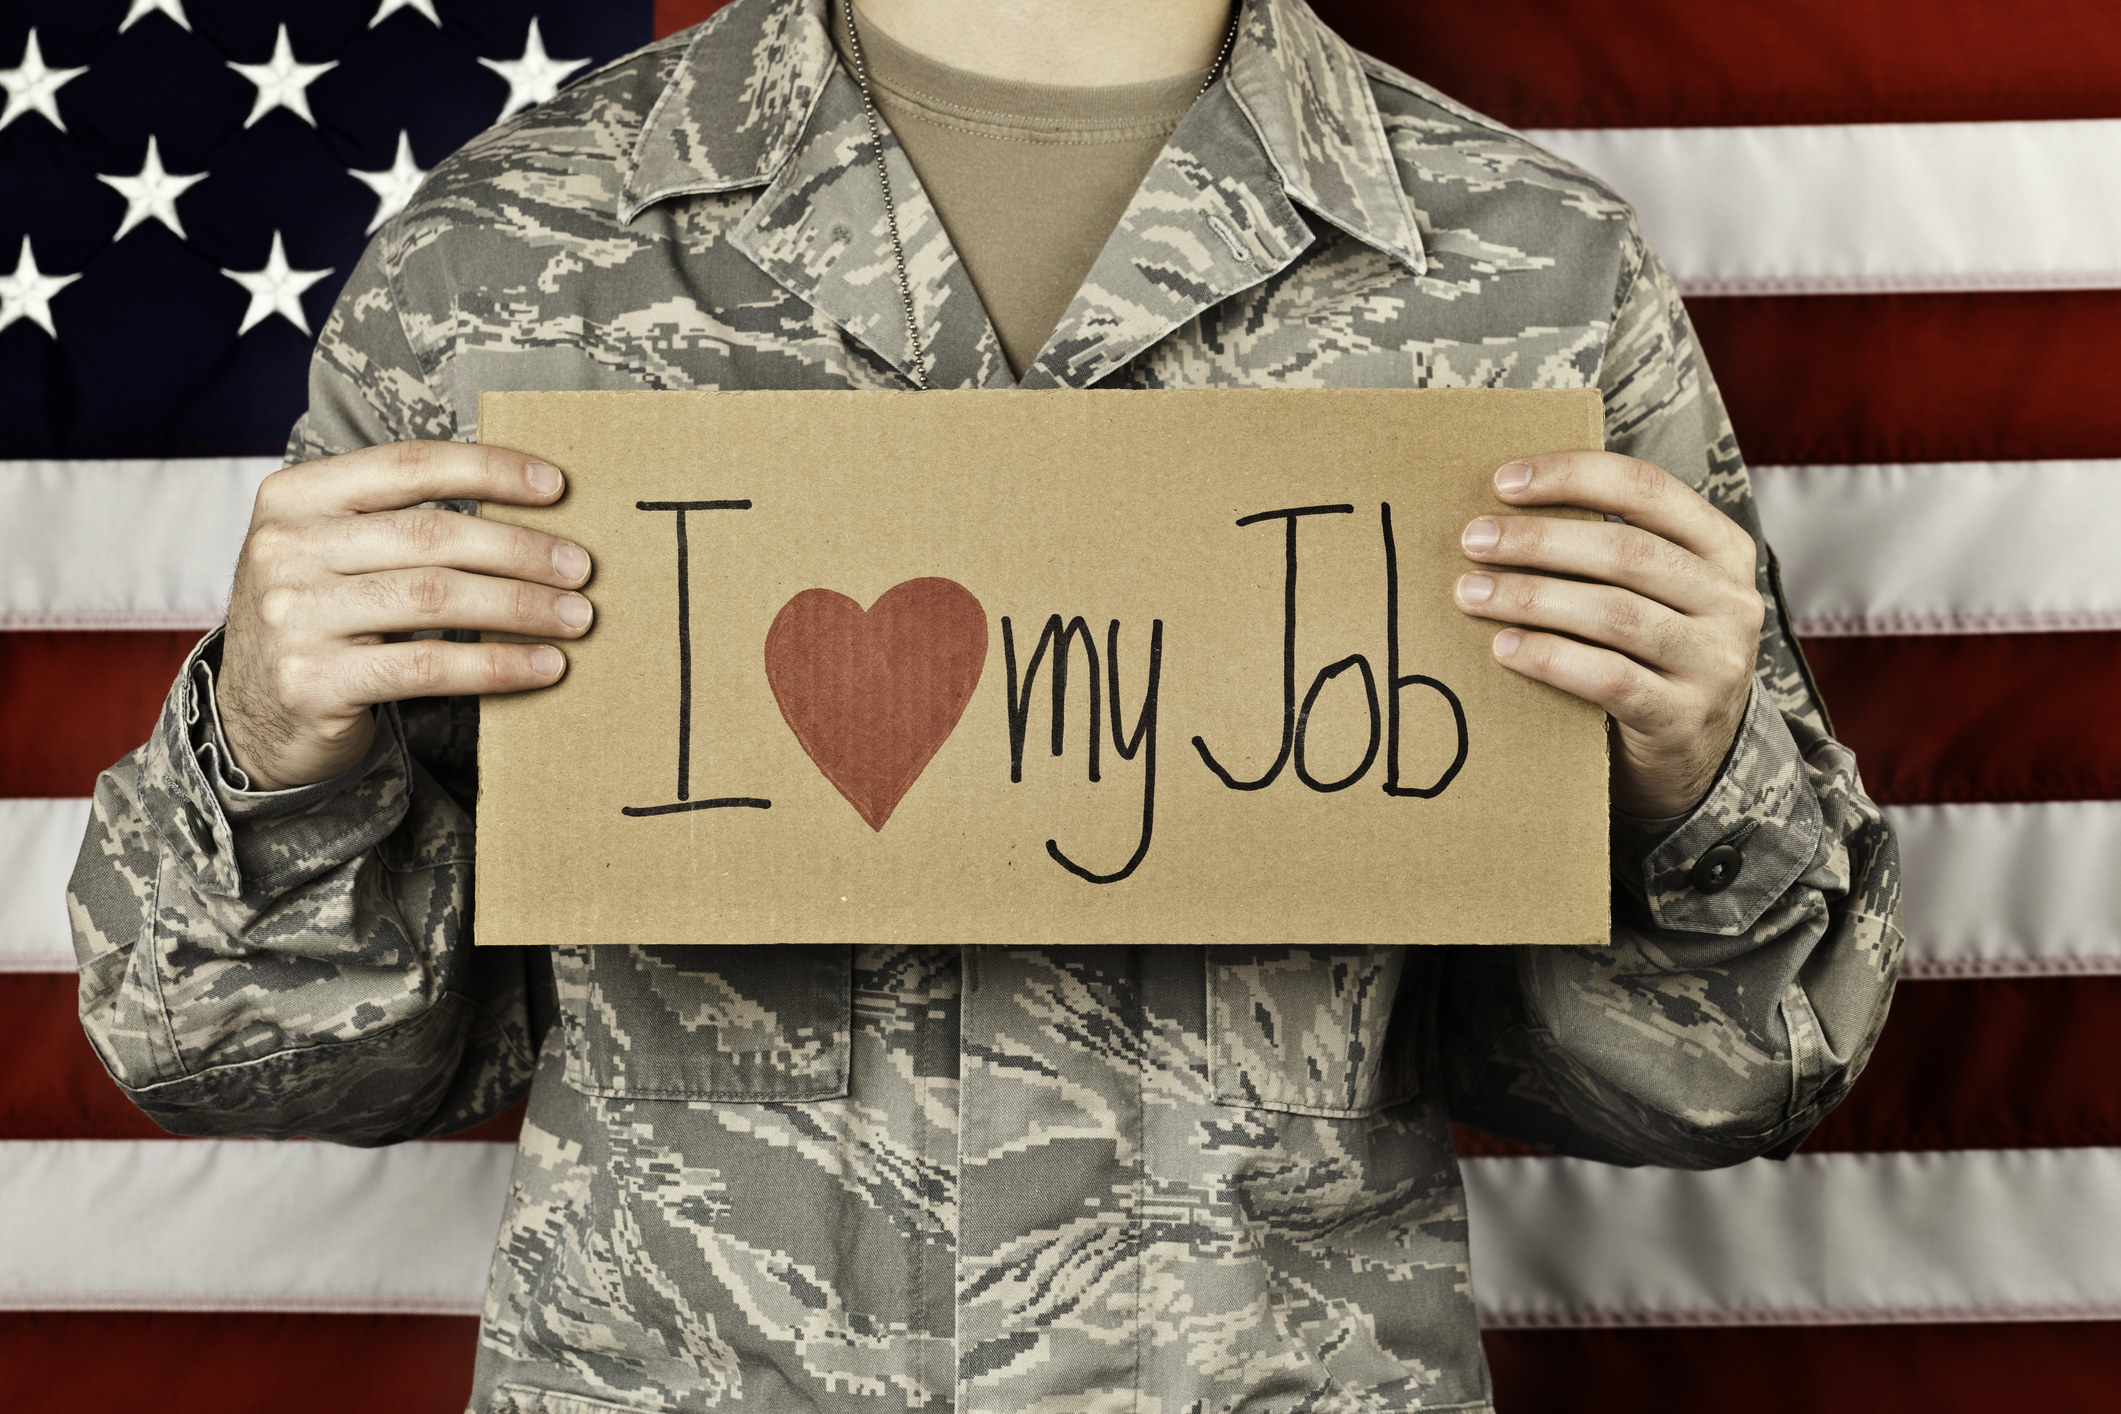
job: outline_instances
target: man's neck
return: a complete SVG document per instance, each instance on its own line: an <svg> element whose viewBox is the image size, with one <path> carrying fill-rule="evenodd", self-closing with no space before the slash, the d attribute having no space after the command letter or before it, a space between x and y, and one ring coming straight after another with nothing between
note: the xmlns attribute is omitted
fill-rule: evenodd
<svg viewBox="0 0 2121 1414"><path fill-rule="evenodd" d="M860 0L860 16L902 44L938 62L994 78L1051 85L1104 86L1141 83L1206 69L1218 54L1234 0Z"/></svg>

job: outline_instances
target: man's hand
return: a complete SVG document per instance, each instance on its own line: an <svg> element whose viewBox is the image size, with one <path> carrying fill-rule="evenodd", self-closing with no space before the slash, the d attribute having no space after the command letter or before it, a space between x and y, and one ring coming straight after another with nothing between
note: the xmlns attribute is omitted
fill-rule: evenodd
<svg viewBox="0 0 2121 1414"><path fill-rule="evenodd" d="M323 780L357 765L374 737L373 704L413 697L511 692L550 685L564 672L566 657L551 645L392 640L417 630L480 630L572 639L586 631L594 615L586 598L569 590L587 581L591 563L582 548L552 536L419 503L468 498L537 506L558 499L564 482L556 468L503 449L445 442L410 442L377 447L281 470L262 483L235 576L217 695L231 752L255 789L272 790Z"/></svg>
<svg viewBox="0 0 2121 1414"><path fill-rule="evenodd" d="M1747 533L1679 479L1650 463L1609 453L1578 452L1531 457L1502 467L1493 478L1498 498L1520 506L1569 505L1617 516L1625 523L1505 515L1478 517L1462 532L1462 550L1472 560L1569 576L1475 572L1458 579L1455 597L1464 613L1524 626L1497 633L1492 650L1504 665L1602 707L1614 720L1613 803L1630 814L1656 820L1686 814L1705 796L1741 725L1748 705L1765 606L1755 583L1756 549Z"/></svg>

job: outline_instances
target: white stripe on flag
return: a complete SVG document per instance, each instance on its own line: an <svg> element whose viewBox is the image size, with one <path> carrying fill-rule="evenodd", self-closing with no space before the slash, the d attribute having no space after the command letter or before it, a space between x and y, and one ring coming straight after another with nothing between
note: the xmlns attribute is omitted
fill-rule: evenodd
<svg viewBox="0 0 2121 1414"><path fill-rule="evenodd" d="M1705 1173L1613 1167L1568 1159L1465 1160L1477 1292L1485 1321L1496 1326L1773 1324L2121 1318L2121 1150L2111 1148L1808 1155ZM228 1141L16 1141L0 1144L0 1210L10 1215L0 1255L0 1309L217 1309L476 1313L498 1223L511 1155L508 1145L444 1142L362 1151L321 1144Z"/></svg>
<svg viewBox="0 0 2121 1414"><path fill-rule="evenodd" d="M340 1311L476 1314L499 1223L513 1145L437 1141L369 1151L319 1143L71 1140L0 1142L0 1211L8 1214L0 1247L0 1309L146 1309Z"/></svg>
<svg viewBox="0 0 2121 1414"><path fill-rule="evenodd" d="M280 464L276 457L153 460L0 461L0 504L7 506L0 630L205 628L220 622L258 484Z"/></svg>
<svg viewBox="0 0 2121 1414"><path fill-rule="evenodd" d="M2121 122L2101 120L1555 130L1535 130L1527 136L1606 181L1635 207L1645 234L1689 295L2121 287Z"/></svg>
<svg viewBox="0 0 2121 1414"><path fill-rule="evenodd" d="M1887 807L1899 836L1906 873L1907 975L1912 977L2041 976L2121 973L2121 887L2111 862L2121 857L2121 801ZM87 800L0 799L0 971L71 971L75 968L63 895L87 821Z"/></svg>
<svg viewBox="0 0 2121 1414"><path fill-rule="evenodd" d="M1781 559L1795 627L1805 636L2051 631L2121 628L2121 574L2115 573L2115 546L2121 546L2121 460L2058 461L1756 467L1751 471L1764 529Z"/></svg>
<svg viewBox="0 0 2121 1414"><path fill-rule="evenodd" d="M2121 543L2121 459L1753 468L1761 514L1783 563L1798 629L1807 636L2121 628L2121 577L2112 572L2110 547ZM0 628L205 628L219 622L258 480L273 468L270 458L161 462L0 462L0 499L11 511L0 545L6 564Z"/></svg>
<svg viewBox="0 0 2121 1414"><path fill-rule="evenodd" d="M1927 978L2121 973L2121 886L2113 863L2121 857L2121 801L1891 806L1886 812L1898 836L1907 879L1903 919L1909 940L1906 976Z"/></svg>
<svg viewBox="0 0 2121 1414"><path fill-rule="evenodd" d="M2121 1148L1798 1155L1785 1162L1762 1160L1708 1173L1620 1168L1567 1158L1465 1160L1476 1299L1489 1326L1836 1324L2121 1318Z"/></svg>
<svg viewBox="0 0 2121 1414"><path fill-rule="evenodd" d="M65 893L88 822L91 802L85 798L0 798L0 971L74 971L75 965Z"/></svg>

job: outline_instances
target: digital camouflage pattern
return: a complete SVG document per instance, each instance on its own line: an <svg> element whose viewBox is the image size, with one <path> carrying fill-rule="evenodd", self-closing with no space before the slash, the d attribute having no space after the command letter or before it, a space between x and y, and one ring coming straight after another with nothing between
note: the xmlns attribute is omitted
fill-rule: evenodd
<svg viewBox="0 0 2121 1414"><path fill-rule="evenodd" d="M1559 1152L1618 1162L1710 1167L1788 1148L1844 1094L1877 1037L1901 954L1896 853L1790 642L1765 553L1769 616L1746 726L1709 798L1681 822L1616 821L1612 946L1580 949L834 949L643 946L544 953L470 947L475 703L421 700L386 709L369 759L334 782L255 794L228 760L212 701L218 638L201 643L150 742L104 775L71 892L86 1028L113 1075L156 1120L177 1131L382 1143L458 1130L531 1097L484 1318L473 1408L498 1411L939 1409L996 1414L1487 1409L1452 1117ZM1673 287L1612 192L1507 130L1345 47L1296 0L1250 0L1226 76L1180 125L1023 386L1598 386L1612 446L1680 474L1758 536L1745 468ZM481 388L907 388L910 358L860 96L832 55L821 0L739 0L707 23L609 67L445 161L361 261L320 341L291 460L414 437L470 439ZM924 342L937 386L1009 387L1000 347L916 177L889 145ZM1735 885L1702 895L1688 870L1722 841L1745 853Z"/></svg>

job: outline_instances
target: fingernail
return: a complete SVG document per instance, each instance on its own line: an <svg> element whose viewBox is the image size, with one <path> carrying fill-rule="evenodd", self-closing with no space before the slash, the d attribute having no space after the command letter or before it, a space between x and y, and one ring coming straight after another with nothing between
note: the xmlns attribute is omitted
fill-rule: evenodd
<svg viewBox="0 0 2121 1414"><path fill-rule="evenodd" d="M1517 461L1505 465L1496 472L1493 479L1497 489L1504 492L1519 492L1529 485L1534 471L1529 462Z"/></svg>
<svg viewBox="0 0 2121 1414"><path fill-rule="evenodd" d="M561 475L557 468L543 462L533 460L526 464L524 471L526 481L534 493L541 496L550 496L558 492L562 483Z"/></svg>
<svg viewBox="0 0 2121 1414"><path fill-rule="evenodd" d="M587 575L590 563L585 551L573 544L563 542L553 547L552 562L556 573L562 578L569 581L578 581Z"/></svg>
<svg viewBox="0 0 2121 1414"><path fill-rule="evenodd" d="M533 670L540 675L548 678L557 676L562 670L565 664L565 657L559 650L548 645L540 645L533 650L530 660Z"/></svg>
<svg viewBox="0 0 2121 1414"><path fill-rule="evenodd" d="M1462 576L1458 583L1458 596L1463 603L1474 605L1483 604L1491 598L1495 587L1494 577L1485 574L1473 573Z"/></svg>
<svg viewBox="0 0 2121 1414"><path fill-rule="evenodd" d="M593 610L589 601L578 593L560 596L555 605L555 614L568 628L580 631L587 628L593 617Z"/></svg>
<svg viewBox="0 0 2121 1414"><path fill-rule="evenodd" d="M1499 542L1501 531L1499 520L1483 517L1470 522L1462 533L1462 547L1471 554L1483 554L1492 551Z"/></svg>
<svg viewBox="0 0 2121 1414"><path fill-rule="evenodd" d="M1516 653L1521 645L1524 636L1519 631L1512 629L1501 631L1493 641L1493 652L1498 659L1508 659Z"/></svg>

